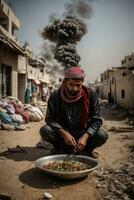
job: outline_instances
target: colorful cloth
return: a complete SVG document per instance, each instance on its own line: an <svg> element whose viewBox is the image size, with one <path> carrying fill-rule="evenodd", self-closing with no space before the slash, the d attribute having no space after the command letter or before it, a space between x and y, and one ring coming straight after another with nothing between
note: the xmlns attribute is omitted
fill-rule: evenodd
<svg viewBox="0 0 134 200"><path fill-rule="evenodd" d="M25 97L25 102L26 104L30 103L30 91L29 87L26 88Z"/></svg>

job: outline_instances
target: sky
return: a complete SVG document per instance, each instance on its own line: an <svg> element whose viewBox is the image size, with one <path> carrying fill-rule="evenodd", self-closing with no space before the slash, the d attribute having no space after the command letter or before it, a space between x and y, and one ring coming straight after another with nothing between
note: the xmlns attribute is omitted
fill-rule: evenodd
<svg viewBox="0 0 134 200"><path fill-rule="evenodd" d="M126 55L130 55L134 50L134 0L89 0L92 7L92 15L90 19L86 20L86 23L88 27L88 32L83 37L76 47L81 59L80 65L84 70L86 74L86 82L94 82L107 68L117 67L121 65L121 61ZM44 41L41 37L40 34L44 27L49 24L49 16L53 13L57 13L59 16L65 11L64 8L65 3L72 2L69 0L8 0L11 4L13 11L20 21L20 28L17 35L20 42L22 44L27 40L35 55L39 56L41 52L42 48L41 48Z"/></svg>

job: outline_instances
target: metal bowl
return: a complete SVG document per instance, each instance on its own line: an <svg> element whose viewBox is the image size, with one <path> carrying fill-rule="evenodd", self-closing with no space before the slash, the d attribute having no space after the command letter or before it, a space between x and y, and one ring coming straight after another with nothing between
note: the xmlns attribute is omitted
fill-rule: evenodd
<svg viewBox="0 0 134 200"><path fill-rule="evenodd" d="M91 172L96 169L99 165L98 161L97 160L90 157L80 155L76 155L72 157L74 158L70 160L72 160L81 162L86 164L89 168L85 170L72 172L70 171L62 171L46 169L43 166L51 162L58 161L62 161L69 155L67 154L62 154L58 155L54 155L43 157L35 161L35 163L34 163L36 167L53 176L55 176L61 178L70 179L74 179L84 177L88 175Z"/></svg>

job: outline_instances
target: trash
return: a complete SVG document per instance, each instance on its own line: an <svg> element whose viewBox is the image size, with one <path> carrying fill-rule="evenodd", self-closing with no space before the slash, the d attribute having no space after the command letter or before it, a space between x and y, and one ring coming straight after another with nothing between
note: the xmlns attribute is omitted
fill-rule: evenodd
<svg viewBox="0 0 134 200"><path fill-rule="evenodd" d="M1 123L1 128L2 130L6 130L10 131L15 129L13 125Z"/></svg>
<svg viewBox="0 0 134 200"><path fill-rule="evenodd" d="M53 196L49 193L45 192L43 195L44 198L42 199L51 199L52 197Z"/></svg>

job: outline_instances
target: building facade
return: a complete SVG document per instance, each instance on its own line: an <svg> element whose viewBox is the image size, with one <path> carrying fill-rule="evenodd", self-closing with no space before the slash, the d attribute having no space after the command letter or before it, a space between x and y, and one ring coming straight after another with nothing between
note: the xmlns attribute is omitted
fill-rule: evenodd
<svg viewBox="0 0 134 200"><path fill-rule="evenodd" d="M21 47L18 41L16 36L16 32L19 30L20 24L19 20L15 15L11 9L6 3L4 0L0 0L0 98L8 96L18 97L23 103L25 100L25 93L28 83L33 82L34 82L39 93L41 92L41 85L44 84L49 84L49 76L46 74L45 69L46 66L45 61L42 60L37 58L33 58L32 51L27 43L25 43L23 47Z"/></svg>
<svg viewBox="0 0 134 200"><path fill-rule="evenodd" d="M18 95L18 55L26 56L26 53L22 47L20 46L18 41L16 37L16 31L19 30L20 24L19 20L18 19L13 12L10 7L6 4L4 0L0 0L0 98L4 97L5 96L12 96L17 97Z"/></svg>
<svg viewBox="0 0 134 200"><path fill-rule="evenodd" d="M134 92L133 94L134 86L134 55L133 53L130 55L125 57L121 62L121 66L119 67L113 67L112 69L104 71L101 75L101 82L95 86L101 98L104 99L104 98L109 100L109 102L118 104L120 106L127 109L134 109Z"/></svg>

